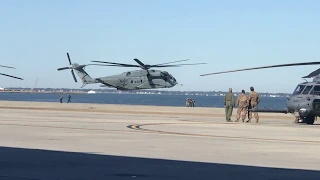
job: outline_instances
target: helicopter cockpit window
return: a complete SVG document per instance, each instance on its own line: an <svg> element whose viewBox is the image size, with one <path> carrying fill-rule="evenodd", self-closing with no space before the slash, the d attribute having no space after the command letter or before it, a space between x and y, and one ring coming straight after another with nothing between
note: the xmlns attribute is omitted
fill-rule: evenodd
<svg viewBox="0 0 320 180"><path fill-rule="evenodd" d="M128 72L127 71L126 76L130 76L131 74L132 73Z"/></svg>
<svg viewBox="0 0 320 180"><path fill-rule="evenodd" d="M319 96L320 94L320 85L316 85L316 87L315 85L311 93L309 94L311 94Z"/></svg>
<svg viewBox="0 0 320 180"><path fill-rule="evenodd" d="M301 94L302 91L305 87L305 85L298 85L294 92L293 91L293 95Z"/></svg>
<svg viewBox="0 0 320 180"><path fill-rule="evenodd" d="M306 95L309 94L309 93L313 86L311 85L310 87L310 85L306 87L302 93L302 94Z"/></svg>

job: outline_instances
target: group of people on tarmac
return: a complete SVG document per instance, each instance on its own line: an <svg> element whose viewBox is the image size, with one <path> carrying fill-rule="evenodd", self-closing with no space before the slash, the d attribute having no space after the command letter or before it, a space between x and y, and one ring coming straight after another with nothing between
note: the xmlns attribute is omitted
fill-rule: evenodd
<svg viewBox="0 0 320 180"><path fill-rule="evenodd" d="M233 109L237 104L238 108L237 110L236 121L234 122L239 122L240 118L242 119L242 122L244 122L246 118L247 112L248 114L248 120L245 122L251 122L252 116L252 109L256 109L257 108L259 103L260 103L260 97L258 93L254 91L254 87L250 87L250 91L251 91L248 96L245 94L245 90L242 90L241 94L239 94L236 101L234 99L234 95L232 91L232 88L229 88L229 92L225 95L224 99L224 103L226 119L227 122L232 122L231 119ZM257 112L253 112L257 124L259 121L259 116Z"/></svg>
<svg viewBox="0 0 320 180"><path fill-rule="evenodd" d="M192 98L187 98L186 101L186 106L189 107L195 107L195 100Z"/></svg>

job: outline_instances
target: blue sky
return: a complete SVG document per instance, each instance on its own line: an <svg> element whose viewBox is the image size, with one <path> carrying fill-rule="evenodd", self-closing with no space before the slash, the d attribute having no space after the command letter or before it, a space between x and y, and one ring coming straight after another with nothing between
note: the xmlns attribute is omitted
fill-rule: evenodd
<svg viewBox="0 0 320 180"><path fill-rule="evenodd" d="M57 72L56 68L68 65L66 52L70 53L72 61L82 64L88 63L92 60L107 61L135 64L133 58L138 58L146 64L154 64L190 58L190 63L204 62L208 65L188 66L176 68L160 68L172 74L183 86L174 87L170 90L199 90L208 91L219 90L226 91L230 86L236 91L243 89L248 91L250 86L254 86L258 92L292 92L297 84L303 81L301 77L306 75L320 66L304 66L258 70L201 77L199 75L213 72L243 68L276 64L315 61L320 61L320 23L320 2L315 0L294 1L284 0L280 1L272 0L259 1L249 0L238 1L190 0L113 0L87 0L57 0L53 1L41 0L22 1L13 0L0 2L0 19L1 25L0 32L0 65L16 66L17 70L5 69L1 68L0 72L23 77L24 81L16 80L1 76L1 87L15 86L26 87L33 87L38 77L38 87L75 88L81 87L81 82L75 83L69 70ZM91 67L85 69L93 77L98 77L116 74L135 69L131 68ZM99 85L87 85L87 88L95 88Z"/></svg>

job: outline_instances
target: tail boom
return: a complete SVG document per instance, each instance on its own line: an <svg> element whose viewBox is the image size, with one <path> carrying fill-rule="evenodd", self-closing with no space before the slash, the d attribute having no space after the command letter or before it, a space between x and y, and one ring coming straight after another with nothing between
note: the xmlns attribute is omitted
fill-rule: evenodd
<svg viewBox="0 0 320 180"><path fill-rule="evenodd" d="M75 70L75 71L80 78L82 80L83 84L89 84L100 83L95 79L91 78L89 74L85 71L84 72L83 67L78 67L73 69Z"/></svg>

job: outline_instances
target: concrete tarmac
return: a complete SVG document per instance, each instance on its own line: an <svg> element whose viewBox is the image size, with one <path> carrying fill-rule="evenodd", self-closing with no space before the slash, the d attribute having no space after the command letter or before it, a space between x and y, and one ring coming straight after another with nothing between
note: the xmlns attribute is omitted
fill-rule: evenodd
<svg viewBox="0 0 320 180"><path fill-rule="evenodd" d="M211 108L163 107L111 105L14 102L0 101L0 179L90 179L170 179L174 180L195 179L290 179L320 179L320 160L319 156L320 144L320 124L317 120L315 125L294 124L292 115L286 114L260 113L260 123L227 123L224 119L224 110ZM235 118L236 108L233 115L233 121Z"/></svg>

